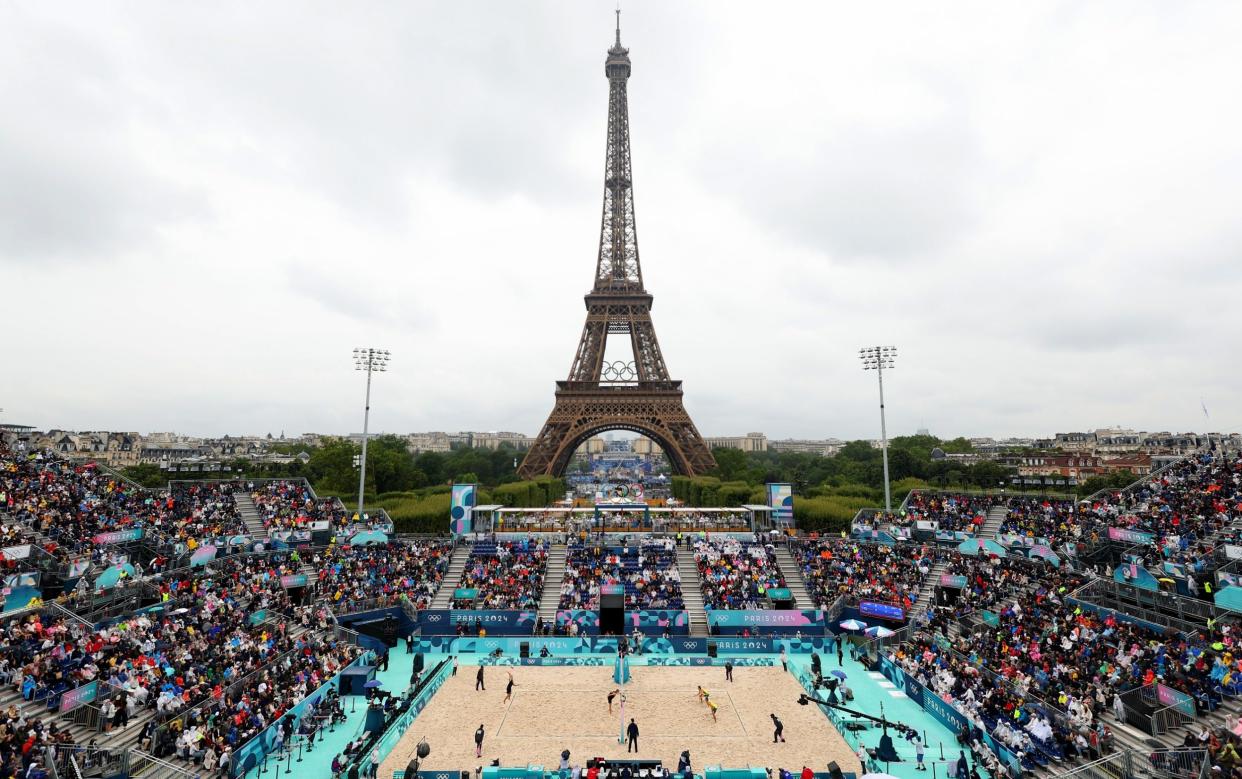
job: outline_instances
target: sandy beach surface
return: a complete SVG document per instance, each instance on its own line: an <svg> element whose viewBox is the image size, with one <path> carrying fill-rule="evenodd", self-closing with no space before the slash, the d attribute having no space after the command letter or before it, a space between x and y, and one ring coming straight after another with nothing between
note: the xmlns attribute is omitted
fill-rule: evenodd
<svg viewBox="0 0 1242 779"><path fill-rule="evenodd" d="M732 684L725 681L723 667L632 667L632 679L625 687L624 720L618 696L610 716L606 694L615 688L611 667L486 667L484 691L475 691L476 667L462 665L456 677L449 678L381 766L380 779L389 779L393 770L404 770L420 738L426 738L432 750L421 770L472 770L499 758L501 766L541 765L547 770L556 770L562 749L571 750L570 762L584 765L589 757L625 758L627 745L617 742L624 723L633 718L640 729L638 758L660 759L672 771L682 750L689 749L696 773L708 765L785 768L797 773L805 765L822 772L830 761L836 761L843 771L860 771L860 763L818 707L797 705L801 688L790 674L771 667L737 667ZM715 721L696 693L701 684L718 706ZM773 743L772 712L783 721L786 743ZM485 730L482 759L475 756L474 734L481 723ZM512 701L502 703L510 669L515 683Z"/></svg>

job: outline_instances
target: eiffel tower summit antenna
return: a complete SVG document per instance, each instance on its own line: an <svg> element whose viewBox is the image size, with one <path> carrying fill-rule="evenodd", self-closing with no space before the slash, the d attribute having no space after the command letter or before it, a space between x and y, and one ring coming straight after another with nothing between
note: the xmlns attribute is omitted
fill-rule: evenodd
<svg viewBox="0 0 1242 779"><path fill-rule="evenodd" d="M603 200L599 244L592 290L585 296L587 317L567 380L557 382L555 406L518 471L522 478L563 474L576 448L588 438L606 430L620 429L638 433L656 441L678 474L693 475L715 468L715 460L684 407L681 382L670 378L654 329L651 314L653 298L644 286L639 255L635 214L628 115L627 83L632 71L629 52L620 42L620 9L618 5L615 44L606 52L605 69L609 90ZM610 336L622 336L632 350L633 361L605 361L605 346Z"/></svg>

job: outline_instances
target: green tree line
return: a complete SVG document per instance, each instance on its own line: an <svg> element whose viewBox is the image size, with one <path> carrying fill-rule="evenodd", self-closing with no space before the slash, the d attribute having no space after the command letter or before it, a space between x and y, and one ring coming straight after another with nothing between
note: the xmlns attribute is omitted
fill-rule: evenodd
<svg viewBox="0 0 1242 779"><path fill-rule="evenodd" d="M838 532L845 529L860 509L883 506L883 453L866 441L853 441L844 445L836 455L827 457L816 454L772 451L752 453L729 449L713 449L718 467L709 475L692 479L673 477L674 496L693 506L767 504L763 485L769 482L790 483L794 488L794 515L799 529ZM947 453L970 453L973 447L965 437L946 440L927 435L899 436L889 441L889 466L893 505L898 505L912 490L923 489L993 491L1008 487L1015 470L990 461L968 464L930 457L936 447ZM1064 490L1083 497L1105 489L1122 489L1138 479L1130 473L1115 473L1086 480Z"/></svg>
<svg viewBox="0 0 1242 779"><path fill-rule="evenodd" d="M404 440L389 434L368 440L364 505L370 510L385 509L401 532L444 533L448 529L451 483L480 483L479 503L497 502L516 507L541 507L564 497L565 481L544 477L531 481L519 481L515 469L523 454L505 445L496 450L464 447L445 452L409 453ZM225 462L229 471L185 474L167 472L152 464L125 468L124 475L151 489L165 486L170 478L306 478L321 497L339 497L348 507L356 504L359 474L354 458L361 456L361 446L346 439L333 438L314 448L295 446L284 453L295 454L307 449L309 456L308 462L264 463L238 458Z"/></svg>
<svg viewBox="0 0 1242 779"><path fill-rule="evenodd" d="M850 441L835 456L775 451L749 453L731 449L713 449L718 467L711 473L693 478L674 476L671 481L672 496L690 506L736 506L766 503L766 482L792 483L795 491L794 515L800 529L837 532L846 528L859 509L883 505L883 469L881 452L866 441ZM464 447L445 452L410 453L401 437L386 434L368 441L365 505L386 510L402 532L442 533L447 528L451 483L480 483L478 502L535 508L549 505L565 496L565 480L542 477L529 481L518 480L515 468L524 453L506 446L494 450ZM948 453L969 453L972 445L964 438L947 440L923 435L896 437L890 441L889 466L895 506L913 489L956 489L995 490L1008 483L1012 470L988 461L967 465L945 459L933 460L930 452L937 447ZM321 496L338 496L349 506L356 501L359 474L353 460L360 455L360 446L346 439L330 439L310 450L308 462L258 463L239 458L227 462L229 472L210 474L170 474L187 478L306 478ZM164 487L171 475L151 464L127 468L124 475L148 487ZM1135 480L1127 473L1089 479L1075 488L1079 495L1124 487ZM289 454L300 453L305 447L286 443Z"/></svg>

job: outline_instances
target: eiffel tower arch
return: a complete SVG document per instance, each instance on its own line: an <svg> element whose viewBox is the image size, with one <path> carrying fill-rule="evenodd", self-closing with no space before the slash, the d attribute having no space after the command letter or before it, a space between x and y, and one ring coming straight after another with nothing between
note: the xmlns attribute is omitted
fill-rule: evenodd
<svg viewBox="0 0 1242 779"><path fill-rule="evenodd" d="M605 430L626 429L652 438L663 450L676 472L692 476L715 467L715 461L684 406L681 381L670 379L656 336L651 315L653 297L644 288L639 258L633 195L628 118L627 82L632 68L627 50L620 43L619 10L615 44L609 49L604 69L610 85L604 194L596 272L592 291L585 296L587 317L567 380L557 382L555 407L517 472L525 479L541 474L562 475L577 447L589 437ZM611 336L627 339L633 360L606 360L605 348Z"/></svg>

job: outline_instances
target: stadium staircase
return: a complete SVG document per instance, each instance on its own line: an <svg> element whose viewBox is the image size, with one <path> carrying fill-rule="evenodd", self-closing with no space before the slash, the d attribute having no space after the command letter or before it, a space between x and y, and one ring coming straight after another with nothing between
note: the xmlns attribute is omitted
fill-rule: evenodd
<svg viewBox="0 0 1242 779"><path fill-rule="evenodd" d="M45 719L48 713L46 700L24 701L18 689L10 685L4 685L3 691L0 695L0 708L6 710L11 706L16 706L19 711L29 722ZM68 728L77 742L84 744L96 736L93 730L82 725L63 723L62 721L61 726L68 724Z"/></svg>
<svg viewBox="0 0 1242 779"><path fill-rule="evenodd" d="M940 577L948 568L948 560L939 560L930 569L928 574L924 579L918 592L916 603L919 607L921 613L926 610L927 605L932 601L935 587L939 584Z"/></svg>
<svg viewBox="0 0 1242 779"><path fill-rule="evenodd" d="M243 490L238 490L233 493L234 500L247 530L252 539L264 538L269 535L255 504L250 495Z"/></svg>
<svg viewBox="0 0 1242 779"><path fill-rule="evenodd" d="M795 560L788 548L784 545L778 544L775 548L775 561L785 580L787 588L793 596L795 607L799 609L813 609L818 607L810 595L803 577L801 567Z"/></svg>
<svg viewBox="0 0 1242 779"><path fill-rule="evenodd" d="M1008 507L1003 505L998 505L989 509L986 519L979 532L977 537L984 539L994 539L1008 514Z"/></svg>
<svg viewBox="0 0 1242 779"><path fill-rule="evenodd" d="M454 550L450 560L448 569L432 602L430 608L435 609L446 609L450 607L454 592L462 578L468 561L473 549L473 545L467 542L462 542Z"/></svg>
<svg viewBox="0 0 1242 779"><path fill-rule="evenodd" d="M556 625L556 614L559 605L561 588L564 578L567 560L567 544L556 544L551 546L548 552L546 574L538 612L538 616L542 619L545 624Z"/></svg>
<svg viewBox="0 0 1242 779"><path fill-rule="evenodd" d="M24 543L31 543L46 548L48 544L56 545L53 540L49 538L31 524L22 523L14 519L11 515L6 512L0 512L0 524L7 525L15 525L22 528L22 532L27 539Z"/></svg>
<svg viewBox="0 0 1242 779"><path fill-rule="evenodd" d="M200 775L200 771L189 768L190 764L174 758L178 762L173 762L169 759L158 759L148 754L135 750L129 754L128 762L130 779L197 779ZM209 776L211 772L202 772ZM82 779L91 779L85 775Z"/></svg>
<svg viewBox="0 0 1242 779"><path fill-rule="evenodd" d="M152 707L141 709L130 719L127 727L115 729L108 733L91 734L99 739L100 745L111 748L138 749L138 741L147 722L157 716L156 708ZM79 743L87 743L85 740Z"/></svg>
<svg viewBox="0 0 1242 779"><path fill-rule="evenodd" d="M691 636L708 636L707 621L702 594L700 574L694 561L693 552L680 549L677 552L677 567L680 578L684 605L689 617Z"/></svg>

